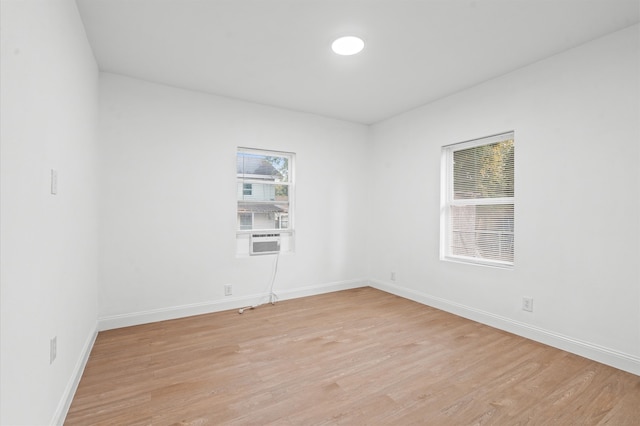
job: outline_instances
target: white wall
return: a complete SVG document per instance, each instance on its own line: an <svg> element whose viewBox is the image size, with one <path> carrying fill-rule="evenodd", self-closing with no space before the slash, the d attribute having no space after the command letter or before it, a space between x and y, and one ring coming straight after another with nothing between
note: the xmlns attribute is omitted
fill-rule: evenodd
<svg viewBox="0 0 640 426"><path fill-rule="evenodd" d="M370 143L370 177L376 190L371 195L371 223L382 224L370 247L370 274L375 286L590 356L640 374L640 222L640 185L639 30L637 25L375 125ZM512 130L516 133L516 265L513 271L439 261L440 146ZM534 313L521 311L521 297L534 297ZM391 270L398 274L395 283L390 280Z"/></svg>
<svg viewBox="0 0 640 426"><path fill-rule="evenodd" d="M1 283L0 424L45 424L61 420L93 338L98 314L108 327L251 303L266 289L274 257L236 257L235 150L239 146L290 151L297 153L296 253L281 256L275 292L287 297L361 285L370 276L375 286L590 356L640 374L640 133L638 25L368 128L360 125L161 86L111 74L99 75L73 0L1 0L1 26ZM439 232L440 146L509 130L516 130L517 257L514 271L441 262L438 253ZM59 170L59 195L49 195L49 169ZM58 359L49 366L49 338L58 336ZM520 309L521 296L533 296L535 311L527 314ZM234 284L234 297L223 297L223 284ZM101 93L99 124L97 114L97 93ZM96 124L101 144L94 145Z"/></svg>
<svg viewBox="0 0 640 426"><path fill-rule="evenodd" d="M366 274L366 259L363 252L365 197L365 143L368 130L365 126L172 88L103 72L100 78L100 209L101 213L100 260L100 313L102 328L256 303L256 296L267 290L274 260L274 256L236 257L236 151L238 146L296 152L296 230L295 253L280 255L275 291L283 297L301 294L302 289L312 287L314 292L362 284ZM223 284L233 284L233 297L224 297Z"/></svg>
<svg viewBox="0 0 640 426"><path fill-rule="evenodd" d="M1 287L0 424L46 424L61 421L74 388L74 381L95 334L97 314L97 229L95 159L95 132L97 121L98 72L74 0L23 1L3 0L1 4L1 86L1 228L0 275ZM57 169L59 173L58 196L49 195L49 169ZM54 336L58 339L57 360L49 365L49 339Z"/></svg>

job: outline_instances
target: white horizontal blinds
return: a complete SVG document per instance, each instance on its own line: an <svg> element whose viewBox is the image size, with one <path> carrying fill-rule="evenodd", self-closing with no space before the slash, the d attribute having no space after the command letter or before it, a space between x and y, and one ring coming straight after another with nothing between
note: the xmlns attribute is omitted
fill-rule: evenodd
<svg viewBox="0 0 640 426"><path fill-rule="evenodd" d="M273 230L289 228L290 200L289 193L291 181L290 154L244 149L239 149L236 157L237 179L237 196L238 230Z"/></svg>
<svg viewBox="0 0 640 426"><path fill-rule="evenodd" d="M451 180L450 193L448 198L449 256L474 259L484 262L504 264L513 264L514 260L514 161L515 151L513 132L450 147L451 170L450 175Z"/></svg>
<svg viewBox="0 0 640 426"><path fill-rule="evenodd" d="M459 150L453 152L453 199L476 199L514 197L514 140L511 138L503 141Z"/></svg>
<svg viewBox="0 0 640 426"><path fill-rule="evenodd" d="M451 219L452 223L451 236L451 255L491 260L513 263L514 257L514 243L513 220L514 208L513 204L499 204L491 205L451 206Z"/></svg>

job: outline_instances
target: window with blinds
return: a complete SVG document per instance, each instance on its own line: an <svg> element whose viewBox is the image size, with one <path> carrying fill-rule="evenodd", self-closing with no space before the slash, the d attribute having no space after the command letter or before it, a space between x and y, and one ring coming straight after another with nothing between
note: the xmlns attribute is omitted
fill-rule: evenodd
<svg viewBox="0 0 640 426"><path fill-rule="evenodd" d="M514 210L515 206L514 177L514 159L515 153L514 132L502 134L443 147L442 154L442 184L441 258L451 260L505 267L512 267L514 263Z"/></svg>

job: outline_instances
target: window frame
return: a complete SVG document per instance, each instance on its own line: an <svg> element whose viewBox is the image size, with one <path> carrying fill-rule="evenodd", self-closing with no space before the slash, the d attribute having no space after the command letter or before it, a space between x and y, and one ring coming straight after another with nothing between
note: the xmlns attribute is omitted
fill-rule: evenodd
<svg viewBox="0 0 640 426"><path fill-rule="evenodd" d="M444 261L493 267L512 270L515 266L515 214L516 206L515 187L513 197L476 198L460 199L454 199L454 165L453 158L455 152L471 148L490 145L510 139L514 140L514 150L515 148L515 130L458 143L442 146L441 163L441 172L440 247L440 259ZM451 207L474 206L489 206L491 205L511 205L513 209L513 229L512 233L513 260L509 261L467 256L452 253L452 241L453 237ZM515 186L515 152L513 168Z"/></svg>
<svg viewBox="0 0 640 426"><path fill-rule="evenodd" d="M238 147L235 152L236 160L239 153L244 153L257 155L288 158L288 178L287 182L277 182L271 183L244 177L242 179L236 171L236 187L240 182L242 186L243 197L244 193L245 184L254 184L278 186L287 186L288 203L288 210L287 214L289 227L285 229L272 228L258 229L240 229L240 224L238 217L240 213L238 210L238 200L236 196L236 236L251 234L271 234L275 233L286 234L294 234L295 202L295 153L291 152L250 148L246 147ZM276 204L285 204L278 201L250 201L255 203ZM256 223L254 218L251 226ZM256 188L252 187L252 192Z"/></svg>

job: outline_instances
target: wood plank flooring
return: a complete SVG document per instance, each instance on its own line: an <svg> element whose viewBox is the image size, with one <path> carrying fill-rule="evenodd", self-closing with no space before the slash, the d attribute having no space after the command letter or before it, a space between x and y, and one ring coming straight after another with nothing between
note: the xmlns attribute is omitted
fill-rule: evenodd
<svg viewBox="0 0 640 426"><path fill-rule="evenodd" d="M413 425L640 425L640 377L371 288L363 288L280 302L240 314L235 310L102 332L98 336L65 423L69 425L219 425L333 425Z"/></svg>

